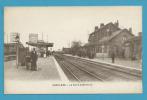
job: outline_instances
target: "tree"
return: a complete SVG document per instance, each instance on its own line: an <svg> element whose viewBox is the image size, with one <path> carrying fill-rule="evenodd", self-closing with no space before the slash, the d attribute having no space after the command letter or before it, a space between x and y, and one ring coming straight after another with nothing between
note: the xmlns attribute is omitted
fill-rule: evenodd
<svg viewBox="0 0 147 100"><path fill-rule="evenodd" d="M82 41L74 41L72 42L71 51L73 55L78 55L79 53L80 48L82 43L80 42Z"/></svg>

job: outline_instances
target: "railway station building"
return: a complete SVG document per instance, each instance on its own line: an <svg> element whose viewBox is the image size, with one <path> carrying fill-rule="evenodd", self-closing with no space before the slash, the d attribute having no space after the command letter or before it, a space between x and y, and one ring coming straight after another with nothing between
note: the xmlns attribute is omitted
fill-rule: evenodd
<svg viewBox="0 0 147 100"><path fill-rule="evenodd" d="M132 28L127 29L123 29L119 28L119 22L117 21L114 23L111 22L105 25L103 24L105 23L101 23L100 26L101 27L96 26L94 32L93 32L89 35L88 44L91 50L91 52L95 53L96 55L96 57L102 57L100 56L106 57L110 57L113 51L115 53L116 57L122 57L124 58L131 57L131 51L132 53L131 49L127 49L127 46L125 46L126 42L127 41L135 37L132 32Z"/></svg>

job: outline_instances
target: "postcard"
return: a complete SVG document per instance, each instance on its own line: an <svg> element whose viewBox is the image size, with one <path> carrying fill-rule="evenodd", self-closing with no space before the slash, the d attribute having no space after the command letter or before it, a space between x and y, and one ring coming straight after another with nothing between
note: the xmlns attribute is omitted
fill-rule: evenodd
<svg viewBox="0 0 147 100"><path fill-rule="evenodd" d="M118 94L123 93L127 94L142 93L143 90L142 85L142 6L50 6L18 7L6 7L4 9L4 93L7 94L104 94L113 93Z"/></svg>

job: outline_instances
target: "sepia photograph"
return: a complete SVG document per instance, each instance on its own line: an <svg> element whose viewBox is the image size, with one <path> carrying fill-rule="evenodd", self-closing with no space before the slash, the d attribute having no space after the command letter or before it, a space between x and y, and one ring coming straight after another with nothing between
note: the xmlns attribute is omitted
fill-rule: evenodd
<svg viewBox="0 0 147 100"><path fill-rule="evenodd" d="M7 94L107 94L129 94L143 93L142 84L142 6L53 6L17 7L4 7L4 93Z"/></svg>

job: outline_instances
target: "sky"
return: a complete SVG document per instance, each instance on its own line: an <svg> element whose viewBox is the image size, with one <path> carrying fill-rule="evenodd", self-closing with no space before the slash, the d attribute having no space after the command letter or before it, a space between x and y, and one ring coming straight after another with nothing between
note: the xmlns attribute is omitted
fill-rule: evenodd
<svg viewBox="0 0 147 100"><path fill-rule="evenodd" d="M42 40L42 33L43 35L43 40L54 43L54 45L53 49L56 50L61 49L64 47L70 47L72 41L76 41L80 40L83 44L88 42L88 37L90 33L94 31L94 27L96 26L100 26L100 22L106 24L110 22L111 22L115 23L118 19L119 23L119 27L123 29L123 28L127 28L128 30L131 26L134 35L137 35L138 32L142 32L142 7L140 6L81 6L83 7L77 6L65 6L67 7L61 6L57 6L52 7L5 7L4 12L4 42L10 42L10 34L16 32L20 33L20 41L27 47L26 42L29 41L29 34L32 33L38 34L40 40L41 38Z"/></svg>

